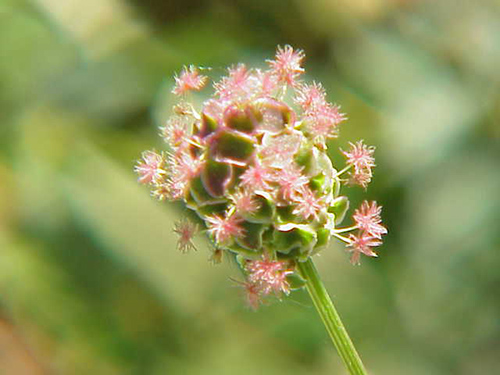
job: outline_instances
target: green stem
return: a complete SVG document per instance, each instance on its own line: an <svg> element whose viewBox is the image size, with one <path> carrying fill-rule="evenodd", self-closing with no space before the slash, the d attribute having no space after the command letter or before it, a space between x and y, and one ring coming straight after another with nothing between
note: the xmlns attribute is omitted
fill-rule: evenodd
<svg viewBox="0 0 500 375"><path fill-rule="evenodd" d="M308 292L336 348L350 374L354 375L367 375L366 371L360 357L355 348L336 310L330 297L321 280L317 270L311 258L304 262L297 262L297 266L301 276L305 279Z"/></svg>

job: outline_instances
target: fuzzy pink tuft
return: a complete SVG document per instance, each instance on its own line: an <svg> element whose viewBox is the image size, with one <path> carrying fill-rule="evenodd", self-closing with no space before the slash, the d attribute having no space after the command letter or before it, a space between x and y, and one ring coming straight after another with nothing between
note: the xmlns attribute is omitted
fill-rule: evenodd
<svg viewBox="0 0 500 375"><path fill-rule="evenodd" d="M324 204L321 199L314 194L310 188L304 186L301 190L300 196L294 198L297 203L297 207L293 210L293 214L297 215L301 217L306 220L311 218L316 219L318 218L318 213L324 208Z"/></svg>
<svg viewBox="0 0 500 375"><path fill-rule="evenodd" d="M373 155L375 148L374 146L368 146L363 143L363 139L354 144L349 141L350 147L350 151L345 151L341 150L347 159L347 164L353 165L356 170L360 170L367 169L369 170L375 166Z"/></svg>
<svg viewBox="0 0 500 375"><path fill-rule="evenodd" d="M209 228L209 232L213 237L217 244L223 244L235 238L243 236L245 232L244 228L240 226L242 219L236 215L233 214L228 217L224 217L217 215L211 216L207 216L205 219L207 223Z"/></svg>
<svg viewBox="0 0 500 375"><path fill-rule="evenodd" d="M302 174L302 169L298 167L295 163L290 163L285 168L278 169L275 173L274 181L278 183L280 189L279 192L280 196L283 200L287 202L291 202L295 201L298 194L308 184L309 180L307 177Z"/></svg>
<svg viewBox="0 0 500 375"><path fill-rule="evenodd" d="M297 88L296 93L295 102L306 112L313 110L319 106L324 106L326 102L326 96L325 91L323 87L320 83L314 82L311 84L302 84Z"/></svg>
<svg viewBox="0 0 500 375"><path fill-rule="evenodd" d="M183 199L185 192L189 185L190 181L198 175L203 165L203 161L192 155L189 151L181 149L174 154L169 155L168 163L169 171L169 178L167 182L168 186L170 189L170 195L169 199L172 200Z"/></svg>
<svg viewBox="0 0 500 375"><path fill-rule="evenodd" d="M350 142L350 151L341 151L347 159L347 164L353 166L354 170L351 174L351 183L359 185L366 188L372 177L372 168L375 167L375 161L373 154L375 150L375 146L368 146L363 143L363 139L354 144Z"/></svg>
<svg viewBox="0 0 500 375"><path fill-rule="evenodd" d="M242 214L246 213L251 214L258 210L260 206L258 201L256 199L254 193L250 190L246 189L236 193L231 196L236 212Z"/></svg>
<svg viewBox="0 0 500 375"><path fill-rule="evenodd" d="M357 226L360 230L365 232L372 237L381 239L382 235L387 234L387 230L381 223L381 218L380 216L382 207L377 205L375 201L370 202L364 201L361 205L359 209L355 210L353 217L355 221Z"/></svg>
<svg viewBox="0 0 500 375"><path fill-rule="evenodd" d="M350 242L348 245L348 250L352 253L351 258L351 264L360 264L360 254L362 253L367 256L372 257L377 257L377 254L371 249L382 244L380 240L372 236L365 232L360 232L357 236L352 234L349 237Z"/></svg>
<svg viewBox="0 0 500 375"><path fill-rule="evenodd" d="M208 80L207 76L200 75L198 69L192 65L184 68L179 77L175 77L175 85L172 93L176 95L181 95L189 91L199 91L204 87Z"/></svg>
<svg viewBox="0 0 500 375"><path fill-rule="evenodd" d="M268 167L262 165L260 161L256 158L254 165L248 168L240 177L242 186L250 190L268 190L270 187L269 182L271 179L271 172Z"/></svg>
<svg viewBox="0 0 500 375"><path fill-rule="evenodd" d="M135 168L136 174L137 172L139 176L138 181L143 184L150 184L159 182L163 179L166 172L164 168L166 162L165 158L163 154L159 154L153 151L145 151L142 155L142 159L139 163Z"/></svg>
<svg viewBox="0 0 500 375"><path fill-rule="evenodd" d="M161 135L165 141L171 148L175 149L180 147L186 144L191 135L187 124L184 118L179 116L175 116L170 118L165 126L160 129Z"/></svg>
<svg viewBox="0 0 500 375"><path fill-rule="evenodd" d="M252 90L254 83L250 79L251 77L249 72L244 64L239 64L235 67L233 67L228 70L228 76L223 78L220 82L214 84L216 96L217 94L221 100L228 101L240 101L246 99Z"/></svg>
<svg viewBox="0 0 500 375"><path fill-rule="evenodd" d="M265 260L251 261L247 262L246 268L249 274L248 278L250 282L261 286L262 293L266 295L273 292L278 296L282 293L289 294L290 292L290 286L287 280L287 276L293 273L288 267L288 263L284 261Z"/></svg>
<svg viewBox="0 0 500 375"><path fill-rule="evenodd" d="M347 119L344 114L340 113L339 107L326 102L321 105L316 105L305 113L304 117L307 129L316 141L323 142L329 138L334 138L338 136L338 125L343 121Z"/></svg>
<svg viewBox="0 0 500 375"><path fill-rule="evenodd" d="M193 250L197 250L192 241L193 237L198 233L198 226L192 222L187 219L183 219L175 223L173 231L179 236L177 247L181 252L185 253L192 249Z"/></svg>
<svg viewBox="0 0 500 375"><path fill-rule="evenodd" d="M279 46L274 60L269 60L268 62L270 66L272 74L277 77L280 82L287 84L295 87L297 78L305 71L301 66L302 61L305 55L304 55L303 51L299 50L294 51L292 47L287 45L283 48Z"/></svg>

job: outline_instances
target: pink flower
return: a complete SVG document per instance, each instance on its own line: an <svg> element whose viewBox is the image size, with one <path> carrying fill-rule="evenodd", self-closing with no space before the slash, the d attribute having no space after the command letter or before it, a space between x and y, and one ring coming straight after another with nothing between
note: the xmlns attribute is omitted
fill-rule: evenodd
<svg viewBox="0 0 500 375"><path fill-rule="evenodd" d="M271 177L269 168L262 165L258 159L255 159L254 165L249 167L240 177L241 183L243 187L253 191L260 190L267 190L270 188L269 183Z"/></svg>
<svg viewBox="0 0 500 375"><path fill-rule="evenodd" d="M205 85L208 79L206 76L200 75L198 69L192 65L184 68L179 77L175 77L175 85L172 91L175 95L181 95L191 90L198 91L202 89Z"/></svg>
<svg viewBox="0 0 500 375"><path fill-rule="evenodd" d="M186 122L185 119L179 116L175 116L170 118L165 126L161 128L161 135L170 147L174 149L186 144L186 142L190 137L191 135Z"/></svg>
<svg viewBox="0 0 500 375"><path fill-rule="evenodd" d="M293 214L300 216L306 220L311 218L316 219L318 218L318 214L324 206L322 200L315 195L310 188L304 186L301 190L301 195L294 198L297 203L297 207L293 210Z"/></svg>
<svg viewBox="0 0 500 375"><path fill-rule="evenodd" d="M353 217L355 221L358 228L362 231L375 238L381 238L381 236L387 234L387 230L381 223L381 219L380 215L381 211L381 206L377 206L375 200L370 203L364 201L359 209L355 210Z"/></svg>
<svg viewBox="0 0 500 375"><path fill-rule="evenodd" d="M373 257L377 257L377 255L371 248L381 245L382 243L380 240L372 236L365 232L361 232L356 236L352 234L349 237L350 243L346 246L348 246L348 250L352 253L351 258L351 264L360 264L360 254L362 253L368 256Z"/></svg>
<svg viewBox="0 0 500 375"><path fill-rule="evenodd" d="M345 115L339 111L340 108L327 102L324 89L321 84L314 82L312 85L303 84L298 87L295 100L296 103L301 106L304 111L304 120L306 124L307 131L312 135L315 141L323 142L328 138L334 138L338 136L338 126L341 122L346 120Z"/></svg>
<svg viewBox="0 0 500 375"><path fill-rule="evenodd" d="M370 170L366 169L362 169L364 170L359 170L352 172L349 180L349 184L352 185L357 185L362 187L366 189L372 178L372 174Z"/></svg>
<svg viewBox="0 0 500 375"><path fill-rule="evenodd" d="M203 161L193 155L187 150L180 150L174 154L169 155L168 164L169 179L168 179L167 183L170 190L170 195L169 199L173 200L182 199L186 189L189 185L190 181L198 175L203 165Z"/></svg>
<svg viewBox="0 0 500 375"><path fill-rule="evenodd" d="M250 282L261 286L262 292L264 294L269 294L271 291L278 295L282 292L286 294L290 294L290 286L287 280L287 276L293 273L288 267L288 263L284 261L276 261L264 259L265 260L249 261L247 263L246 268L249 274L248 278Z"/></svg>
<svg viewBox="0 0 500 375"><path fill-rule="evenodd" d="M153 151L145 151L142 155L142 160L135 168L135 170L139 175L138 181L143 184L150 184L160 182L163 178L166 172L164 168L165 166L165 158L163 154L159 154Z"/></svg>
<svg viewBox="0 0 500 375"><path fill-rule="evenodd" d="M346 156L347 160L347 164L353 165L356 171L361 170L371 170L375 165L373 155L375 148L374 146L368 146L363 144L363 139L354 144L349 142L350 146L350 150L346 151L340 150Z"/></svg>
<svg viewBox="0 0 500 375"><path fill-rule="evenodd" d="M340 151L346 156L348 165L352 165L354 167L354 171L351 175L351 184L357 184L365 188L371 180L372 174L372 169L375 165L373 154L376 147L364 145L362 139L354 144L350 142L350 151Z"/></svg>
<svg viewBox="0 0 500 375"><path fill-rule="evenodd" d="M252 86L250 80L250 75L245 65L243 64L239 64L235 67L228 69L229 75L223 78L220 82L214 84L215 92L221 100L230 101L238 101L245 100L251 91Z"/></svg>
<svg viewBox="0 0 500 375"><path fill-rule="evenodd" d="M302 169L298 167L295 163L290 163L286 166L276 171L274 179L278 184L280 188L279 192L282 199L288 202L292 202L295 201L297 194L302 191L306 184L308 184L309 180L307 177L302 174Z"/></svg>
<svg viewBox="0 0 500 375"><path fill-rule="evenodd" d="M185 219L180 221L176 222L173 230L179 237L177 247L181 252L185 253L191 249L197 250L192 241L193 237L198 233L198 226L194 223L188 220L189 219Z"/></svg>
<svg viewBox="0 0 500 375"><path fill-rule="evenodd" d="M304 114L304 119L306 123L306 127L316 141L324 142L327 138L334 138L338 136L338 125L346 119L345 115L339 112L339 107L326 102L321 105L315 105Z"/></svg>
<svg viewBox="0 0 500 375"><path fill-rule="evenodd" d="M211 234L217 244L223 244L234 238L243 236L245 232L244 228L240 226L242 219L236 215L233 214L228 217L224 217L217 215L211 216L207 216L205 219L209 228L208 232Z"/></svg>
<svg viewBox="0 0 500 375"><path fill-rule="evenodd" d="M305 70L301 67L301 63L304 57L304 53L300 50L294 51L292 47L287 45L283 48L279 46L274 60L269 60L268 62L271 68L272 74L276 76L280 82L286 83L292 86L296 86L296 80Z"/></svg>
<svg viewBox="0 0 500 375"><path fill-rule="evenodd" d="M297 88L296 93L295 101L305 112L310 111L319 106L324 106L326 102L325 95L326 95L323 86L319 83L314 82L310 85L306 84L302 84Z"/></svg>
<svg viewBox="0 0 500 375"><path fill-rule="evenodd" d="M236 193L231 196L236 212L241 214L245 213L249 213L249 214L253 213L258 210L260 206L259 203L256 199L254 193L250 190L245 189Z"/></svg>

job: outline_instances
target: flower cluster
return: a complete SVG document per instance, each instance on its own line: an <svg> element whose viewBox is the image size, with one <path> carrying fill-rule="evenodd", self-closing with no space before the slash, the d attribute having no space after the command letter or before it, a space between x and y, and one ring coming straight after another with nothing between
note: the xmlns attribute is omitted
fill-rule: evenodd
<svg viewBox="0 0 500 375"><path fill-rule="evenodd" d="M317 82L307 83L302 81L304 52L286 46L278 48L275 58L263 69L250 69L242 63L229 68L226 76L213 84L214 93L198 111L188 101L189 92L202 90L209 80L196 67L188 66L176 77L173 92L180 99L173 109L173 114L161 129L161 134L169 148L168 154L146 150L136 168L140 182L151 186L153 196L161 200L182 200L188 208L196 212L215 249L212 259L217 262L224 251L235 255L246 278L244 284L250 306L256 307L263 297L287 295L292 288L290 279L296 276L295 266L327 247L331 238L335 237L345 242L355 264L359 263L360 255L376 256L373 248L381 244L381 237L388 232L380 220L380 207L374 202L364 202L354 214L354 226L338 228L348 208L348 198L340 195L341 184L356 184L366 188L372 177L374 147L367 146L361 141L350 145L350 149L342 152L348 160L344 169L336 169L327 155L327 141L338 137L340 124L347 119L339 107L328 101L323 86ZM184 251L194 248L191 240L199 228L182 220L174 230L180 235L179 250ZM343 173L350 173L350 178L342 179ZM356 234L344 235L355 230Z"/></svg>

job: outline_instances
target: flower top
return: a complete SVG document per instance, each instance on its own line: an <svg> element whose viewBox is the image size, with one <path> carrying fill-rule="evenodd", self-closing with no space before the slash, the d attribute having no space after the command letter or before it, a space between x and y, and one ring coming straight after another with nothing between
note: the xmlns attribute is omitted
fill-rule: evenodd
<svg viewBox="0 0 500 375"><path fill-rule="evenodd" d="M355 225L348 228L337 228L348 208L348 198L340 195L341 185L346 182L366 187L373 177L374 148L361 141L350 143L350 149L342 152L346 158L347 168L335 168L327 154L327 142L338 137L340 124L347 119L338 106L329 102L324 87L318 82L307 83L302 80L304 53L289 46L278 47L274 60L268 61L268 68L254 69L240 63L229 68L226 75L213 83L214 93L198 108L189 102L189 93L207 87L208 78L193 66L185 67L176 79L172 92L181 98L174 106L172 116L161 129L161 135L170 149L168 153L146 151L136 168L140 182L151 186L153 195L161 200L179 200L196 213L215 248L212 259L219 262L223 251L235 254L248 278L244 284L253 307L258 296L289 294L291 287L289 279L294 274L294 264L304 261L328 246L333 236L345 242L352 253L352 263L358 263L360 255L375 256L374 247L380 245L382 236L388 232L380 221L380 209L375 202L363 204L354 214ZM180 236L179 249L184 252L194 247L191 240L199 228L182 221L176 225L175 232ZM356 235L343 236L349 230L359 230ZM341 174L349 171L349 180L342 179Z"/></svg>

